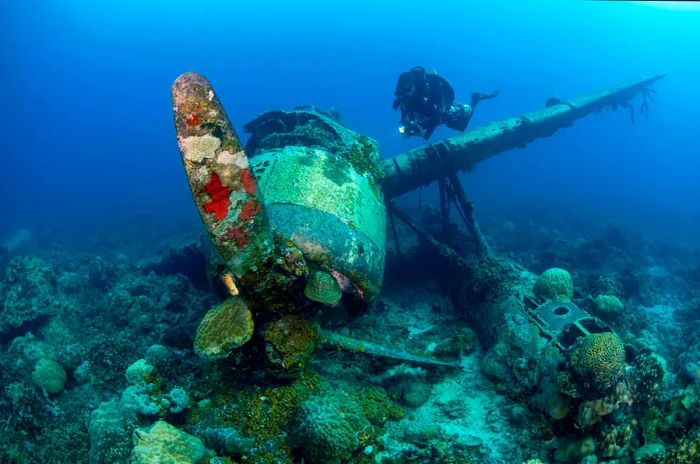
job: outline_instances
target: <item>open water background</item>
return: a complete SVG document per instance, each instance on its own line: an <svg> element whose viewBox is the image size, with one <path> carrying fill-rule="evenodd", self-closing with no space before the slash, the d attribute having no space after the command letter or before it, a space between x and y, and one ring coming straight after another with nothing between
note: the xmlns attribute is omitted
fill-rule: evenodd
<svg viewBox="0 0 700 464"><path fill-rule="evenodd" d="M0 116L0 239L18 228L29 228L39 237L72 246L88 236L138 232L142 228L175 232L195 228L198 220L181 167L172 120L169 86L178 74L192 69L211 79L237 128L264 110L306 104L339 108L347 126L378 139L387 157L424 143L422 139L402 139L397 130L399 115L390 108L397 74L417 64L436 70L453 84L458 100L468 100L471 92L501 89L500 97L479 107L471 128L541 107L549 96L567 98L653 73L670 73L653 87L659 92L648 120L638 117L633 127L626 111L609 112L589 117L551 137L479 165L475 173L465 174L465 186L481 211L534 207L553 212L574 213L591 222L614 222L644 234L692 244L700 231L700 138L700 59L700 7L691 3L601 2L325 1L48 1L2 2L0 9L0 92L3 101ZM441 128L431 140L455 134Z"/></svg>

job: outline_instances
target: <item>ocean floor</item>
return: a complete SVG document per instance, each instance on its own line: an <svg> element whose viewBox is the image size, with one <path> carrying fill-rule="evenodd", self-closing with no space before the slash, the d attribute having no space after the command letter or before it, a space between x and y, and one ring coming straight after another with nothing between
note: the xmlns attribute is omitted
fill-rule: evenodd
<svg viewBox="0 0 700 464"><path fill-rule="evenodd" d="M209 363L192 353L192 339L200 316L219 300L207 281L205 252L199 237L188 234L160 237L152 251L126 253L120 243L89 242L82 250L65 251L59 244L39 244L36 231L20 231L8 239L0 256L0 462L33 463L183 462L238 463L398 463L699 462L697 439L700 427L700 273L698 250L648 239L614 226L584 228L564 215L538 216L538 228L524 212L500 212L485 213L481 224L497 254L513 259L537 274L552 266L568 269L573 277L573 301L607 321L624 343L628 363L640 372L664 371L624 399L580 428L574 424L586 402L553 390L554 380L539 371L547 364L562 369L566 362L558 358L546 362L491 342L470 313L470 303L460 300L444 269L428 258L429 249L406 232L399 255L390 240L385 288L376 304L359 314L329 313L320 319L326 331L384 347L391 356L373 354L371 349L345 350L322 344L302 368L281 372L269 367L264 350L246 352L221 362ZM285 342L313 349L314 340L299 337L314 330L292 318L285 320ZM624 306L606 314L594 299L598 294L615 294ZM466 234L454 229L445 242L463 243ZM533 351L543 349L538 336L529 335ZM178 444L171 450L162 447L163 442Z"/></svg>

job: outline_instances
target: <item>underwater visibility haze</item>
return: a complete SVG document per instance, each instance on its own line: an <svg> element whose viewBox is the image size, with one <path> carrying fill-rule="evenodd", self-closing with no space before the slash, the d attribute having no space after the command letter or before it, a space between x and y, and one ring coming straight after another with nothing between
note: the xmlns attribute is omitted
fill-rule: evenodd
<svg viewBox="0 0 700 464"><path fill-rule="evenodd" d="M182 463L215 464L700 463L700 198L697 106L700 101L700 6L692 2L378 2L186 1L102 2L48 1L3 3L1 147L5 159L0 183L0 463Z"/></svg>

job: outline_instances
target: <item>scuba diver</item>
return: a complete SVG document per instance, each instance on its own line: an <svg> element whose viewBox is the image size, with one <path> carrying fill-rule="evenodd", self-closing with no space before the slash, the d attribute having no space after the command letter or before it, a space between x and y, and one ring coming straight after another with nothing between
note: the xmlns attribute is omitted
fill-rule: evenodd
<svg viewBox="0 0 700 464"><path fill-rule="evenodd" d="M417 66L399 76L395 92L395 99L392 105L394 110L401 108L401 124L398 131L405 136L419 135L428 139L438 125L444 124L452 129L464 132L478 103L482 100L493 98L499 94L499 89L489 94L473 93L470 104L455 103L455 93L450 84L442 77L434 73L427 73L423 67Z"/></svg>

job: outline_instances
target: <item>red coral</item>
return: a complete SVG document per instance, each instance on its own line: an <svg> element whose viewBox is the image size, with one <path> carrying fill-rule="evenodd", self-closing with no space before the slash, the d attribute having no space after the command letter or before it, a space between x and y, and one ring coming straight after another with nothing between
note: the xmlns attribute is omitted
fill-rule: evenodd
<svg viewBox="0 0 700 464"><path fill-rule="evenodd" d="M192 127L200 124L201 122L200 118L194 113L191 113L186 119L186 124L188 127Z"/></svg>
<svg viewBox="0 0 700 464"><path fill-rule="evenodd" d="M255 195L257 188L257 182L255 178L249 169L241 169L241 182L246 192L250 195Z"/></svg>
<svg viewBox="0 0 700 464"><path fill-rule="evenodd" d="M210 181L203 186L205 190L211 199L211 201L203 205L204 210L209 213L214 213L217 220L221 220L225 218L228 213L228 208L231 202L228 196L231 190L229 187L222 185L219 177L216 172L212 172L211 175Z"/></svg>
<svg viewBox="0 0 700 464"><path fill-rule="evenodd" d="M251 197L243 206L237 218L242 221L247 221L253 219L259 212L261 208L261 205L253 199Z"/></svg>
<svg viewBox="0 0 700 464"><path fill-rule="evenodd" d="M240 249L244 247L248 240L252 235L251 231L247 230L246 226L238 226L240 227L230 228L227 231L227 235L228 239L234 241L236 246Z"/></svg>

